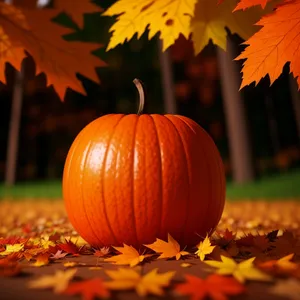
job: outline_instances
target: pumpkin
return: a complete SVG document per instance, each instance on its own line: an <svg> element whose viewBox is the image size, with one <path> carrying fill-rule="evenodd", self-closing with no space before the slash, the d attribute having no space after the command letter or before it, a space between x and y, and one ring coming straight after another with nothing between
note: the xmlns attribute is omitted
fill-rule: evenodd
<svg viewBox="0 0 300 300"><path fill-rule="evenodd" d="M225 179L222 161L218 151L211 137L195 122L187 117L176 115L141 114L144 101L142 86L139 81L134 80L141 96L139 114L112 114L101 116L86 126L78 135L71 146L66 159L63 176L63 196L67 213L71 223L80 236L94 247L111 246L121 246L123 243L137 247L154 242L156 238L167 239L168 232L183 246L192 246L207 234L211 234L217 225L223 212L225 197Z"/></svg>

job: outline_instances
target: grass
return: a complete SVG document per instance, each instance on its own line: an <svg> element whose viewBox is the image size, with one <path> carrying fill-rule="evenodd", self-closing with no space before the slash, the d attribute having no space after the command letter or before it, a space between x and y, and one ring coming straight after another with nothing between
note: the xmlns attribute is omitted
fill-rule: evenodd
<svg viewBox="0 0 300 300"><path fill-rule="evenodd" d="M270 176L268 176L249 184L237 185L231 182L227 182L227 198L232 200L256 198L265 198L271 200L277 198L300 198L300 169L283 174ZM25 198L61 198L62 196L61 181L44 181L40 182L36 182L20 183L13 187L9 188L5 187L4 184L0 184L0 199L7 198L12 198L16 199Z"/></svg>

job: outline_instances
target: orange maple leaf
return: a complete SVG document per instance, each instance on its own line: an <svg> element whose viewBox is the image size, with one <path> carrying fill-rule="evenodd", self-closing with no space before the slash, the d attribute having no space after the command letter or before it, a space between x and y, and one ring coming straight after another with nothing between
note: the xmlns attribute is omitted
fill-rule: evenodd
<svg viewBox="0 0 300 300"><path fill-rule="evenodd" d="M157 238L155 242L151 244L145 245L143 245L151 249L157 253L161 253L161 254L158 258L158 259L167 258L171 258L176 257L176 260L179 260L181 256L188 255L191 253L184 251L180 251L180 246L178 242L169 234L168 235L168 242L165 241Z"/></svg>
<svg viewBox="0 0 300 300"><path fill-rule="evenodd" d="M103 11L103 9L98 6L90 1L91 0L83 0L77 1L75 5L74 4L74 0L55 0L54 3L54 7L62 11L63 11L71 17L75 22L79 24L80 27L84 26L83 25L83 15L86 13L91 13L95 12L99 13Z"/></svg>
<svg viewBox="0 0 300 300"><path fill-rule="evenodd" d="M291 261L294 255L293 253L276 260L271 260L263 262L258 264L258 267L266 271L277 271L285 273L291 273L298 269L298 265L294 262Z"/></svg>
<svg viewBox="0 0 300 300"><path fill-rule="evenodd" d="M269 1L272 1L270 0L240 0L239 2L233 11L233 12L239 10L245 10L253 6L257 6L259 5L264 9Z"/></svg>
<svg viewBox="0 0 300 300"><path fill-rule="evenodd" d="M97 297L102 298L106 298L110 296L110 292L109 291L103 283L102 279L100 278L94 278L74 283L71 283L63 293L63 294L70 295L72 295L81 294L83 300L92 300Z"/></svg>
<svg viewBox="0 0 300 300"><path fill-rule="evenodd" d="M99 83L99 79L95 71L95 66L103 66L107 65L95 56L91 55L91 51L102 46L97 44L65 41L62 36L70 32L70 29L65 28L51 21L60 11L56 9L41 9L43 10L21 8L10 5L4 3L0 3L0 22L3 31L1 44L5 46L3 53L0 51L0 58L9 62L18 70L20 69L20 63L26 56L25 50L34 58L36 65L37 73L44 72L47 76L47 81L48 85L52 85L62 100L67 87L84 94L86 94L80 82L76 76L77 72ZM4 74L0 72L0 80L5 82Z"/></svg>
<svg viewBox="0 0 300 300"><path fill-rule="evenodd" d="M298 87L300 83L300 53L298 50L300 42L300 0L286 0L283 4L277 7L275 11L263 17L257 24L263 26L262 28L245 42L248 46L235 60L246 59L242 67L243 79L240 89L253 82L257 83L264 77L269 74L271 84L279 77L285 64L290 61L290 70L297 79Z"/></svg>
<svg viewBox="0 0 300 300"><path fill-rule="evenodd" d="M123 247L112 247L115 249L121 253L122 254L112 256L112 257L105 259L105 261L114 262L115 264L122 265L129 265L133 267L137 265L141 262L143 262L146 257L153 256L148 254L146 255L140 255L139 253L134 247L123 244Z"/></svg>
<svg viewBox="0 0 300 300"><path fill-rule="evenodd" d="M179 284L175 287L175 291L183 295L190 295L192 300L200 300L208 298L215 300L224 300L229 299L225 296L234 295L239 295L245 291L245 287L240 283L236 279L215 274L210 275L205 279L200 278L192 275L186 274L185 276L186 282Z"/></svg>

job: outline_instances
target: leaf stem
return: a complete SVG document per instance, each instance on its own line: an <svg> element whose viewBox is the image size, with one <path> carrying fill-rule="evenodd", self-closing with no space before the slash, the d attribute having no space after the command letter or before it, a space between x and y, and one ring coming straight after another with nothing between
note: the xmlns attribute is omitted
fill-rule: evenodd
<svg viewBox="0 0 300 300"><path fill-rule="evenodd" d="M143 87L141 80L137 79L134 79L133 82L135 85L138 91L139 95L139 106L137 114L140 115L142 114L144 108L145 102L145 95Z"/></svg>

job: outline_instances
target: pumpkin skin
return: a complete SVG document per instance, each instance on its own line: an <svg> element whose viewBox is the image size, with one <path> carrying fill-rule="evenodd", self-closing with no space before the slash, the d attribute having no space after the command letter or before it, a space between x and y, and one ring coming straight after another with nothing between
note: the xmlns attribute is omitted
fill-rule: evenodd
<svg viewBox="0 0 300 300"><path fill-rule="evenodd" d="M120 246L124 243L137 247L154 242L156 238L167 239L168 232L183 246L193 246L204 236L213 232L222 215L225 199L225 177L221 157L212 139L197 123L186 117L178 115L110 114L101 117L88 124L76 137L70 149L66 159L63 176L63 196L68 216L75 230L90 244L95 247L112 246Z"/></svg>

